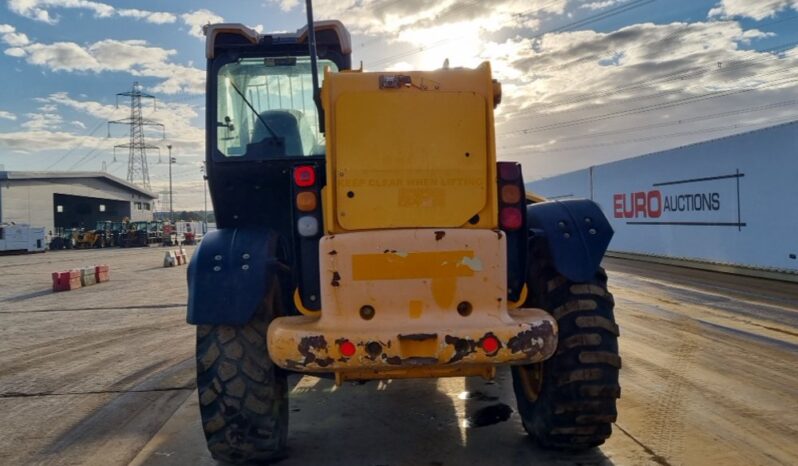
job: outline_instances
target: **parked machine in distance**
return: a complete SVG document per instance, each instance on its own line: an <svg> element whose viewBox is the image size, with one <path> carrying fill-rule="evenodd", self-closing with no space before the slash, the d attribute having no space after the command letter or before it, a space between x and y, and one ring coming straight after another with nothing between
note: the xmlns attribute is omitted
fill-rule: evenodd
<svg viewBox="0 0 798 466"><path fill-rule="evenodd" d="M90 230L82 229L74 231L74 243L76 248L80 249L101 248L105 247L105 236L103 230Z"/></svg>
<svg viewBox="0 0 798 466"><path fill-rule="evenodd" d="M162 239L162 246L167 246L165 247L176 245L178 242L176 233L174 225L168 222L164 222L162 229L163 234Z"/></svg>
<svg viewBox="0 0 798 466"><path fill-rule="evenodd" d="M95 231L102 237L102 247L112 247L119 246L119 238L125 226L125 222L99 221L96 225Z"/></svg>
<svg viewBox="0 0 798 466"><path fill-rule="evenodd" d="M177 235L180 241L180 244L189 245L194 245L201 240L203 228L203 223L195 221L179 221L175 223Z"/></svg>
<svg viewBox="0 0 798 466"><path fill-rule="evenodd" d="M202 222L190 221L178 221L174 223L164 223L163 228L163 246L182 245L195 245L201 240L203 228Z"/></svg>
<svg viewBox="0 0 798 466"><path fill-rule="evenodd" d="M50 239L47 249L54 250L71 249L75 247L74 230L72 229L56 228Z"/></svg>
<svg viewBox="0 0 798 466"><path fill-rule="evenodd" d="M124 247L146 247L152 244L159 244L163 243L164 234L163 231L163 222L157 221L152 222L144 221L136 221L134 222L126 222L119 238L119 246Z"/></svg>
<svg viewBox="0 0 798 466"><path fill-rule="evenodd" d="M473 376L493 379L499 367L510 366L518 410L525 429L542 447L580 450L600 445L609 437L616 414L620 362L612 298L600 263L613 232L598 206L587 200L548 202L526 195L520 163L496 161L493 111L501 99L501 86L493 79L489 62L472 69L395 72L352 71L350 34L339 21L308 22L312 25L294 33L262 34L237 23L207 26L206 159L209 185L218 229L205 234L189 266L188 322L197 325L197 381L202 422L208 448L216 460L242 463L274 460L285 454L289 413L286 375L291 372L335 378L336 382L402 378Z"/></svg>

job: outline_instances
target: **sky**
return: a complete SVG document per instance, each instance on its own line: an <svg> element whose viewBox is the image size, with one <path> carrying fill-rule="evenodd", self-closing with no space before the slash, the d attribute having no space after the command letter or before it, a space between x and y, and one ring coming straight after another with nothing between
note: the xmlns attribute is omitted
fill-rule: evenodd
<svg viewBox="0 0 798 466"><path fill-rule="evenodd" d="M341 19L352 33L353 62L368 71L440 68L447 58L452 67L473 67L490 60L495 78L503 83L503 100L496 112L496 140L498 159L521 161L527 181L617 160L798 119L798 0L318 0L313 3L316 19ZM173 145L175 210L203 208L204 110L205 61L202 25L215 22L241 22L263 33L294 31L304 23L304 0L178 1L0 0L0 170L104 170L124 179L127 171L127 150L113 150L113 145L127 143L126 127L108 127L107 121L128 117L129 110L115 94L130 90L135 81L158 100L146 106L143 115L166 125L165 138L157 131L148 132L148 142L163 149L147 154L153 191L164 194L168 188L167 145Z"/></svg>

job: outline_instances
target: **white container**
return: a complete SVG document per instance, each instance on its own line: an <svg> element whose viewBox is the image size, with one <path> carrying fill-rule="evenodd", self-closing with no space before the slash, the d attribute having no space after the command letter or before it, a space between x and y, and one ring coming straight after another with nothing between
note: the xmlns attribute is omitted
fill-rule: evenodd
<svg viewBox="0 0 798 466"><path fill-rule="evenodd" d="M44 252L46 247L45 238L45 228L41 227L37 228L22 224L5 224L0 224L0 252Z"/></svg>

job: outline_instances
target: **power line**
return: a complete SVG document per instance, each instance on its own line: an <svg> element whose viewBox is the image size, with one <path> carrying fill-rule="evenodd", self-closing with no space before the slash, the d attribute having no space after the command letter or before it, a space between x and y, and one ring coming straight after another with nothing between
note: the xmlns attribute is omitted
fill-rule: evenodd
<svg viewBox="0 0 798 466"><path fill-rule="evenodd" d="M104 140L100 139L95 146L82 157L77 161L70 166L68 170L72 170L82 163L90 161L86 159L99 150L101 145L103 144Z"/></svg>
<svg viewBox="0 0 798 466"><path fill-rule="evenodd" d="M675 81L681 81L698 78L710 73L724 73L736 70L752 64L769 60L781 60L770 55L750 57L752 58L738 60L729 65L711 69L704 67L696 67L683 71L668 74L642 82L621 86L596 93L587 94L568 100L557 102L541 103L540 106L548 109L571 105L596 99L624 93L634 90L650 88L655 84L660 84ZM550 114L561 114L583 110L591 107L580 106L573 109L557 112L539 112L531 108L501 114L502 117L508 117L531 114L535 115ZM756 52L760 54L770 52L784 51L798 44L798 40ZM656 97L680 91L684 89L675 89L648 96L635 96L630 98L638 99ZM606 104L602 104L593 107L600 107ZM759 74L752 75L757 77Z"/></svg>
<svg viewBox="0 0 798 466"><path fill-rule="evenodd" d="M722 91L715 91L688 97L678 100L628 109L621 110L593 116L576 119L568 121L533 127L523 129L504 133L502 135L521 133L527 134L571 127L599 121L658 110L670 108L711 99L740 94L779 85L791 83L798 81L798 78L788 78L780 81L774 81L769 83L747 88ZM780 69L775 72L781 72L785 69Z"/></svg>
<svg viewBox="0 0 798 466"><path fill-rule="evenodd" d="M702 134L706 134L723 131L763 125L768 126L795 121L798 121L798 114L789 117L770 121L746 124L737 124L713 128L693 130L681 132L649 136L632 139L613 141L602 143L587 144L579 146L573 146L538 150L526 151L521 148L509 152L510 154L527 155L588 149L641 142L648 142L654 140ZM501 155L507 155L506 152Z"/></svg>
<svg viewBox="0 0 798 466"><path fill-rule="evenodd" d="M439 16L444 13L450 14L453 12L468 8L474 7L483 4L483 0L472 0L474 1L458 4L455 2L450 3L447 7L447 9L442 10L436 15ZM381 42L384 38L379 37L370 40L362 41L359 45L360 50L373 46ZM404 2L406 0L397 0L379 5L380 9L392 4L396 4Z"/></svg>
<svg viewBox="0 0 798 466"><path fill-rule="evenodd" d="M658 0L632 0L615 7L601 12L583 19L575 21L566 25L554 29L548 32L560 32L584 26L621 14L657 1ZM540 37L545 34L544 32L532 37L535 38Z"/></svg>
<svg viewBox="0 0 798 466"><path fill-rule="evenodd" d="M380 65L395 59L407 57L432 49L441 45L463 37L463 36L451 37L437 41L416 49L380 58L371 62L370 65ZM516 16L526 16L534 12L541 12L555 3L559 3L559 0L554 0L549 2L541 8L534 8L515 15ZM558 28L537 34L531 37L539 37L550 32L558 32L558 29L569 26L570 25L565 25ZM643 2L650 3L658 0L632 0L632 2Z"/></svg>
<svg viewBox="0 0 798 466"><path fill-rule="evenodd" d="M82 137L80 141L77 145L73 147L65 153L54 162L48 166L45 170L48 171L65 159L85 144L86 139L94 135L105 122L106 121L100 121L89 133Z"/></svg>
<svg viewBox="0 0 798 466"><path fill-rule="evenodd" d="M773 103L757 106L686 118L679 119L674 121L657 123L637 126L607 131L590 133L558 139L557 143L568 141L572 141L586 139L592 139L606 136L630 133L644 130L661 128L671 126L676 126L691 123L738 115L782 108L798 105L798 98L793 100L781 101ZM501 149L507 149L514 150L524 146L518 146L508 147L502 146Z"/></svg>

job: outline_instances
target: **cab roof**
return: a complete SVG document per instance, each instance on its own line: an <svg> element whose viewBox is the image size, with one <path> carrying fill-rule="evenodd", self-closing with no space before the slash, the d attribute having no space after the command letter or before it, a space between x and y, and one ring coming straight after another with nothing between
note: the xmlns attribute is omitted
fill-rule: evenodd
<svg viewBox="0 0 798 466"><path fill-rule="evenodd" d="M299 29L294 33L277 33L261 34L253 29L239 23L219 23L207 25L203 28L206 38L206 59L214 59L218 39L221 34L228 34L238 36L253 45L261 43L264 38L269 38L273 44L302 44L307 42L308 30L307 25ZM314 25L317 35L321 32L328 31L333 32L336 44L344 55L350 55L352 50L350 33L339 20L325 20L323 21L315 21Z"/></svg>

